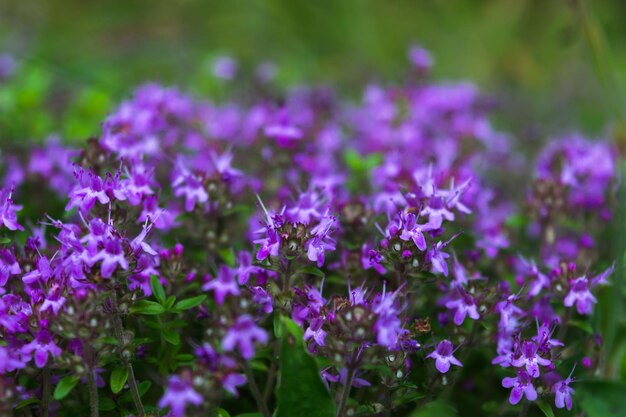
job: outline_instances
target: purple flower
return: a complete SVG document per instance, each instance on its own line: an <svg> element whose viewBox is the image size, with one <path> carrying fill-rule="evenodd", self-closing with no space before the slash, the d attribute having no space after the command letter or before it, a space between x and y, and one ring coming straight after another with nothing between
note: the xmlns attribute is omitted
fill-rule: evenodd
<svg viewBox="0 0 626 417"><path fill-rule="evenodd" d="M101 266L101 273L103 278L110 278L118 267L124 270L128 270L128 262L126 259L120 240L115 238L109 238L104 241L104 247L93 259L93 261L102 261Z"/></svg>
<svg viewBox="0 0 626 417"><path fill-rule="evenodd" d="M27 362L19 353L19 350L15 349L11 347L7 347L0 345L0 375L13 371L17 369L21 369L25 367Z"/></svg>
<svg viewBox="0 0 626 417"><path fill-rule="evenodd" d="M464 290L459 290L460 296L457 298L450 301L446 302L445 306L449 309L456 310L454 317L454 321L455 325L460 326L464 321L467 315L474 320L478 320L480 317L477 308L476 304L472 296Z"/></svg>
<svg viewBox="0 0 626 417"><path fill-rule="evenodd" d="M228 392L234 395L234 396L238 396L239 394L236 388L238 386L244 385L247 381L245 375L237 373L228 373L222 377L221 382L221 387Z"/></svg>
<svg viewBox="0 0 626 417"><path fill-rule="evenodd" d="M444 373L448 372L451 364L462 367L462 363L456 358L453 355L453 344L448 340L443 340L438 343L435 350L425 357L435 359L436 368L439 372Z"/></svg>
<svg viewBox="0 0 626 417"><path fill-rule="evenodd" d="M512 388L509 401L512 405L518 404L524 395L529 401L533 401L537 399L537 393L532 383L532 379L524 369L519 369L517 377L505 377L502 381L502 386L505 388Z"/></svg>
<svg viewBox="0 0 626 417"><path fill-rule="evenodd" d="M448 253L443 252L443 249L448 245L449 241L445 243L438 241L436 245L429 249L426 254L426 260L431 263L431 271L434 273L441 273L445 276L449 275L448 274L448 267L447 258L451 257Z"/></svg>
<svg viewBox="0 0 626 417"><path fill-rule="evenodd" d="M558 382L552 386L552 391L555 395L555 404L557 408L562 408L567 407L568 411L572 409L572 395L574 391L569 385L573 380L570 373L570 376L566 379Z"/></svg>
<svg viewBox="0 0 626 417"><path fill-rule="evenodd" d="M399 238L405 241L412 240L420 251L426 250L427 244L424 236L424 232L436 229L434 225L429 222L425 224L421 225L417 223L417 215L410 213L402 218L403 225L402 226L402 232Z"/></svg>
<svg viewBox="0 0 626 417"><path fill-rule="evenodd" d="M520 367L525 366L527 373L533 378L539 377L539 365L544 366L548 366L552 363L550 360L543 358L537 354L538 346L534 341L524 341L521 346L521 356L517 358L513 358L511 362L513 366Z"/></svg>
<svg viewBox="0 0 626 417"><path fill-rule="evenodd" d="M21 268L14 255L12 250L8 249L0 249L0 287L4 287L6 284L10 276L17 275L21 273Z"/></svg>
<svg viewBox="0 0 626 417"><path fill-rule="evenodd" d="M50 334L47 330L40 330L32 341L21 348L21 352L23 356L30 358L34 352L35 363L38 368L43 368L47 363L49 355L53 357L57 357L61 355L61 350L55 343Z"/></svg>
<svg viewBox="0 0 626 417"><path fill-rule="evenodd" d="M226 351L232 351L237 349L243 358L247 360L252 359L254 355L254 343L257 342L263 344L267 343L268 339L268 335L262 328L258 327L251 317L247 313L238 318L236 322L226 333L222 341L222 348Z"/></svg>
<svg viewBox="0 0 626 417"><path fill-rule="evenodd" d="M202 288L206 291L214 291L216 301L219 305L223 304L225 299L228 294L235 296L240 294L240 290L236 280L234 271L226 265L222 265L217 277L204 284Z"/></svg>
<svg viewBox="0 0 626 417"><path fill-rule="evenodd" d="M564 305L567 307L572 307L575 302L578 313L582 315L590 315L597 300L590 290L589 282L586 277L580 277L570 284L570 290L564 300Z"/></svg>
<svg viewBox="0 0 626 417"><path fill-rule="evenodd" d="M25 230L18 222L16 212L21 210L23 206L16 205L13 203L12 196L13 190L12 188L8 189L2 188L0 191L0 226L4 225L4 226L13 231L18 230Z"/></svg>
<svg viewBox="0 0 626 417"><path fill-rule="evenodd" d="M225 80L229 80L233 79L236 75L238 68L238 64L236 60L231 57L227 56L221 56L216 58L213 64L213 75L217 78Z"/></svg>
<svg viewBox="0 0 626 417"><path fill-rule="evenodd" d="M175 417L183 417L185 414L185 410L189 404L197 406L203 404L203 398L193 388L190 384L179 377L174 375L169 377L167 387L163 396L157 405L161 408L169 407L170 411L168 415Z"/></svg>

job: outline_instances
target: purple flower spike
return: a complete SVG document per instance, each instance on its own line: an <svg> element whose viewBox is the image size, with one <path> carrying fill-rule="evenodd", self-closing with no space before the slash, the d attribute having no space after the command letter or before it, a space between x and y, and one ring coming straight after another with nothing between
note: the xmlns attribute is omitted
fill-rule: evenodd
<svg viewBox="0 0 626 417"><path fill-rule="evenodd" d="M448 372L451 364L462 367L462 363L456 358L453 355L453 344L448 340L443 340L438 343L436 349L426 357L435 359L436 363L436 367L439 372L444 373Z"/></svg>
<svg viewBox="0 0 626 417"><path fill-rule="evenodd" d="M528 373L522 369L518 373L518 377L507 377L503 379L502 386L506 388L512 388L509 401L512 405L518 404L524 395L530 401L534 401L537 397L537 393L532 383L532 380Z"/></svg>

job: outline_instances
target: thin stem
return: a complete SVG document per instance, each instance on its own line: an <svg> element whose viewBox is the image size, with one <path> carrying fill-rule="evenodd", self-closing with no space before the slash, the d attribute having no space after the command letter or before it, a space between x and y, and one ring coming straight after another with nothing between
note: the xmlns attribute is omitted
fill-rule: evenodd
<svg viewBox="0 0 626 417"><path fill-rule="evenodd" d="M357 368L356 366L352 366L348 369L345 383L337 410L336 417L343 417L344 415L346 406L349 398L352 385L354 378L356 374Z"/></svg>
<svg viewBox="0 0 626 417"><path fill-rule="evenodd" d="M278 367L278 357L280 345L279 341L275 339L274 344L274 349L273 353L272 360L268 374L267 381L264 389L263 396L264 402L268 402L273 391L274 387L274 382L277 375Z"/></svg>
<svg viewBox="0 0 626 417"><path fill-rule="evenodd" d="M524 400L522 404L522 408L520 410L519 417L526 417L528 413L529 409L530 401L526 400Z"/></svg>
<svg viewBox="0 0 626 417"><path fill-rule="evenodd" d="M87 375L87 385L89 393L90 417L98 417L99 413L98 394L96 382L95 371L90 368Z"/></svg>
<svg viewBox="0 0 626 417"><path fill-rule="evenodd" d="M116 289L114 287L110 293L110 299L113 312L113 325L115 336L122 347L122 351L120 354L123 364L128 371L128 382L130 389L131 396L139 417L145 417L145 410L142 403L132 365L128 357L124 354L123 350L125 346L123 325L119 311Z"/></svg>
<svg viewBox="0 0 626 417"><path fill-rule="evenodd" d="M243 366L248 382L249 387L254 397L260 412L265 417L271 417L271 414L264 399L263 398L254 378L253 372L246 361Z"/></svg>
<svg viewBox="0 0 626 417"><path fill-rule="evenodd" d="M42 399L41 401L42 417L49 417L49 408L52 389L51 380L51 374L50 369L47 364L43 369L42 380L43 378L42 389Z"/></svg>

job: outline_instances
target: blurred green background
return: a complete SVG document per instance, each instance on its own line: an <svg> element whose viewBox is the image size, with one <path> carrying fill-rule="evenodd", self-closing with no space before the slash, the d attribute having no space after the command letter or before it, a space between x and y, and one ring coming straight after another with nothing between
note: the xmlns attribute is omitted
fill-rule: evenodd
<svg viewBox="0 0 626 417"><path fill-rule="evenodd" d="M625 116L621 88L626 79L626 1L551 0L341 0L166 0L101 1L89 0L0 0L0 50L15 55L21 67L12 81L0 86L0 136L5 140L38 139L53 130L62 134L66 140L76 140L99 133L99 124L105 112L142 82L153 81L180 86L199 95L210 91L210 62L217 54L230 54L250 71L260 62L271 59L279 68L277 81L282 87L307 82L333 85L356 98L366 81L399 81L408 69L406 54L409 44L418 43L430 50L435 58L434 77L439 80L470 80L497 99L500 108L495 117L500 127L537 136L578 128L590 134L601 134L620 125Z"/></svg>

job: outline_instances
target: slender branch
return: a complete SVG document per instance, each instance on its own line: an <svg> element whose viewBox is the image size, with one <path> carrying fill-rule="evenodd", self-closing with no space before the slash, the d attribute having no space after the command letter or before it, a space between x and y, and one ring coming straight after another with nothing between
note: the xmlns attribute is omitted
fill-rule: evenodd
<svg viewBox="0 0 626 417"><path fill-rule="evenodd" d="M88 371L87 378L87 385L89 393L90 417L99 417L99 411L98 394L96 382L95 371L91 367Z"/></svg>
<svg viewBox="0 0 626 417"><path fill-rule="evenodd" d="M528 413L530 404L530 401L529 401L525 399L522 404L522 406L520 410L519 417L526 417Z"/></svg>
<svg viewBox="0 0 626 417"><path fill-rule="evenodd" d="M271 414L264 399L263 398L254 378L253 373L248 363L244 362L243 366L248 382L249 387L254 397L260 412L265 417L271 417Z"/></svg>
<svg viewBox="0 0 626 417"><path fill-rule="evenodd" d="M263 394L263 398L266 403L268 402L273 391L274 387L274 383L277 375L278 369L278 358L280 345L279 340L274 340L274 347L272 359L270 366L266 383Z"/></svg>
<svg viewBox="0 0 626 417"><path fill-rule="evenodd" d="M48 364L43 369L42 380L43 378L42 389L42 399L41 401L42 417L49 417L49 408L52 389L51 380L51 374L50 369Z"/></svg>
<svg viewBox="0 0 626 417"><path fill-rule="evenodd" d="M123 324L120 315L116 290L114 287L110 293L110 299L113 312L113 326L115 335L122 348L120 354L123 364L128 371L128 382L130 389L131 396L139 417L145 417L145 410L142 403L132 365L128 357L124 353L124 349L125 345Z"/></svg>
<svg viewBox="0 0 626 417"><path fill-rule="evenodd" d="M336 417L343 417L344 415L346 406L349 398L352 385L354 378L356 374L357 368L356 366L349 366L345 383L337 410Z"/></svg>

